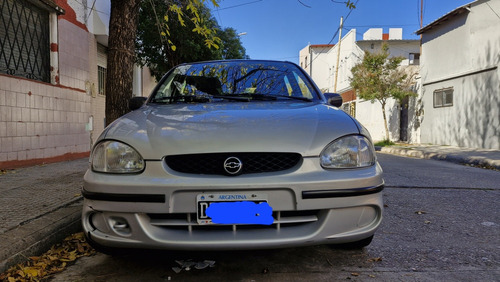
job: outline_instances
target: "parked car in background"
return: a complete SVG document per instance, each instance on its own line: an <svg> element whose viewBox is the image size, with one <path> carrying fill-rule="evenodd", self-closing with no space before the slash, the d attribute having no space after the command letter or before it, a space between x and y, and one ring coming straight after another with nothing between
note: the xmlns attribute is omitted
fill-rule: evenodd
<svg viewBox="0 0 500 282"><path fill-rule="evenodd" d="M177 66L165 75L146 101L135 97L131 102L133 111L117 120L105 129L92 149L90 167L85 175L83 188L84 204L82 216L83 228L90 243L100 250L107 251L117 248L138 248L194 250L262 249L323 244L348 244L355 247L362 247L369 244L382 219L382 192L384 183L369 134L359 122L339 109L343 99L337 94L322 94L304 71L292 62L236 60L192 63Z"/></svg>

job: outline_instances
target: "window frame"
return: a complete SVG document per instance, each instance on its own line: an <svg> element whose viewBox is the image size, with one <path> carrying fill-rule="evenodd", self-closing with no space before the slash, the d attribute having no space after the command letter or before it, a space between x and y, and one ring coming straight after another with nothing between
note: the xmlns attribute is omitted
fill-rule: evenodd
<svg viewBox="0 0 500 282"><path fill-rule="evenodd" d="M453 105L453 97L454 91L453 87L449 87L447 88L443 88L434 90L433 93L433 108L452 107ZM448 102L448 101L451 95L451 103Z"/></svg>
<svg viewBox="0 0 500 282"><path fill-rule="evenodd" d="M106 96L106 84L107 68L103 66L99 65L97 65L98 73L98 94L102 96Z"/></svg>
<svg viewBox="0 0 500 282"><path fill-rule="evenodd" d="M50 28L51 24L51 11L28 0L5 0L1 5L2 8L1 15L8 14L8 16L3 18L0 23L5 29L0 31L2 40L0 54L0 60L1 66L0 73L42 82L51 83L51 54L51 33Z"/></svg>
<svg viewBox="0 0 500 282"><path fill-rule="evenodd" d="M420 59L420 55L422 54L418 53L409 53L409 65L419 65Z"/></svg>

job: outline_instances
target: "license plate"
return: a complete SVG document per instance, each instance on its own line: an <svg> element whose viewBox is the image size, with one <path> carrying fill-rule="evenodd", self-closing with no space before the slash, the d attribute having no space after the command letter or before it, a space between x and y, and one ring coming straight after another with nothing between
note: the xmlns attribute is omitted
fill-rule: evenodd
<svg viewBox="0 0 500 282"><path fill-rule="evenodd" d="M274 220L272 216L272 209L267 202L267 195L263 194L199 194L197 197L197 221L199 225L218 224L255 224L268 225L272 224Z"/></svg>

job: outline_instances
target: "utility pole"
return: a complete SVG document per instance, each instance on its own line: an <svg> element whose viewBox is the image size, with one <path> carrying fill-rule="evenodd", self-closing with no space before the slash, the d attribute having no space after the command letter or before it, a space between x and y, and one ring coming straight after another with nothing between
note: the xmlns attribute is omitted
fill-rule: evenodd
<svg viewBox="0 0 500 282"><path fill-rule="evenodd" d="M313 54L312 48L310 42L309 45L309 75L312 79L312 72Z"/></svg>
<svg viewBox="0 0 500 282"><path fill-rule="evenodd" d="M338 52L337 57L336 67L335 76L334 89L334 93L338 92L337 91L337 84L339 68L340 53L341 41L342 37L343 21L343 17L341 17L340 21L339 34L339 38L337 52Z"/></svg>
<svg viewBox="0 0 500 282"><path fill-rule="evenodd" d="M421 0L420 15L420 29L422 29L423 25L423 12L424 0ZM420 54L419 56L423 55L422 54L422 34L420 34Z"/></svg>
<svg viewBox="0 0 500 282"><path fill-rule="evenodd" d="M424 27L423 26L423 10L424 0L421 0L420 16L420 28Z"/></svg>

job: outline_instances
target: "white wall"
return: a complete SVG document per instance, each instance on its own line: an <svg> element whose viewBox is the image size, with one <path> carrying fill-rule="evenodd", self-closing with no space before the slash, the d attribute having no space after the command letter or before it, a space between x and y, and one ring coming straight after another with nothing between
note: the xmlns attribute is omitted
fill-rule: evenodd
<svg viewBox="0 0 500 282"><path fill-rule="evenodd" d="M328 58L328 52L332 47L316 47L312 49L312 77L318 86L322 91L328 92L330 91L329 87L331 83L332 79L331 72L333 66L331 62Z"/></svg>
<svg viewBox="0 0 500 282"><path fill-rule="evenodd" d="M421 63L422 67L422 82L423 86L422 99L424 115L422 123L421 136L421 142L479 148L500 149L500 22L497 15L492 11L500 11L500 1L478 1L471 4L471 11L454 17L443 23L437 28L430 29L423 34ZM434 108L433 103L434 90L453 87L453 107Z"/></svg>
<svg viewBox="0 0 500 282"><path fill-rule="evenodd" d="M335 80L332 80L331 89L332 92L337 92L342 93L351 89L350 85L351 69L356 64L361 60L363 56L363 52L356 43L356 29L352 29L342 38L342 42L340 48L339 71L337 79L336 91L334 86ZM334 62L334 66L336 65L338 53L338 46L335 46L329 53L329 59ZM335 76L335 66L332 72L332 76Z"/></svg>
<svg viewBox="0 0 500 282"><path fill-rule="evenodd" d="M420 43L416 40L402 40L378 41L373 41L358 41L357 43L360 48L364 51L377 52L381 51L381 47L383 43L387 43L389 48L390 57L401 56L405 58L400 65L409 65L409 53L420 53Z"/></svg>
<svg viewBox="0 0 500 282"><path fill-rule="evenodd" d="M321 90L327 92L331 79L331 63L328 58L328 51L333 47L325 45L316 46L314 45L308 45L300 51L299 56L300 66L311 76L313 80Z"/></svg>
<svg viewBox="0 0 500 282"><path fill-rule="evenodd" d="M385 140L385 129L381 105L377 100L373 103L369 101L361 100L358 98L356 102L356 119L364 126L368 129L374 142ZM386 109L386 115L388 123L390 140L399 140L399 107L393 99L392 99L387 102Z"/></svg>

